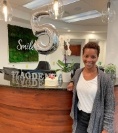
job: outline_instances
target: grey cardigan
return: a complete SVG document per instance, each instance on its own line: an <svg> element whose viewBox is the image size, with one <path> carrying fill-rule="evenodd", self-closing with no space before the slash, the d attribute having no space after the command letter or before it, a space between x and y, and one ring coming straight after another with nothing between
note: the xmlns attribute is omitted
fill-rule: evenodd
<svg viewBox="0 0 118 133"><path fill-rule="evenodd" d="M98 87L96 95L94 102L92 111L88 127L87 131L89 132L87 133L101 133L103 129L105 129L109 132L107 133L114 133L114 124L113 126L114 120L113 122L114 118L115 103L114 98L114 88L109 77L102 71L98 69L98 79L97 77L98 83ZM77 69L77 70L72 80L70 80L74 82L73 98L72 101L72 106L70 116L72 117L73 121L73 129L72 133L75 133L76 128L77 124L77 105L79 98L77 97L76 86L79 79L81 73L83 69Z"/></svg>

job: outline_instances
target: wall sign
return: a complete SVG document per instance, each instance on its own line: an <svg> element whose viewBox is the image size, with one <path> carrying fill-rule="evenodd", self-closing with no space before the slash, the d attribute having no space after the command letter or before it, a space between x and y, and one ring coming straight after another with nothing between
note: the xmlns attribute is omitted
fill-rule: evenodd
<svg viewBox="0 0 118 133"><path fill-rule="evenodd" d="M8 37L9 53L9 61L10 63L17 62L33 62L38 61L38 52L34 49L33 45L36 39L37 39L33 34L31 29L21 27L17 26L11 25L8 24Z"/></svg>

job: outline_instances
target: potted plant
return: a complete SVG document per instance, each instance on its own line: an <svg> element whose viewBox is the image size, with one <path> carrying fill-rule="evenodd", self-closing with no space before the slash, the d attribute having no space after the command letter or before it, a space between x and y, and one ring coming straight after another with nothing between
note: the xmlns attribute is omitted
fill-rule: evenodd
<svg viewBox="0 0 118 133"><path fill-rule="evenodd" d="M116 66L113 64L111 63L109 64L104 67L105 73L116 74Z"/></svg>
<svg viewBox="0 0 118 133"><path fill-rule="evenodd" d="M107 65L104 67L105 74L106 72L110 77L113 82L114 83L115 83L116 75L116 66L113 64L111 63Z"/></svg>
<svg viewBox="0 0 118 133"><path fill-rule="evenodd" d="M69 64L62 62L60 59L59 61L58 59L57 64L60 68L55 71L62 71L62 76L63 82L69 82L71 78L71 72L73 69L74 63L67 63Z"/></svg>

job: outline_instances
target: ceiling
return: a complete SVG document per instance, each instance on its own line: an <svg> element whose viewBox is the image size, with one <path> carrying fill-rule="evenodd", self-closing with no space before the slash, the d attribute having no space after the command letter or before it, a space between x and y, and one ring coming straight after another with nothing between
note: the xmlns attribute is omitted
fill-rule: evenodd
<svg viewBox="0 0 118 133"><path fill-rule="evenodd" d="M107 0L83 0L77 1L78 0L74 0L72 0L76 2L74 2L72 3L64 6L64 17L66 16L70 16L72 15L81 13L86 12L92 10L96 10L100 12L102 12L102 10L106 8ZM29 2L34 1L32 0L9 0L10 3L13 9L15 8L16 9L21 10L25 12L30 14L30 15L35 12L38 11L43 10L47 10L47 6L44 5L43 7L35 10L30 10L24 7L23 6L23 5L28 3ZM71 23L71 24L85 26L106 26L106 24L102 22L101 17L99 17L97 18L85 20L80 21ZM69 1L67 0L62 0L65 1Z"/></svg>

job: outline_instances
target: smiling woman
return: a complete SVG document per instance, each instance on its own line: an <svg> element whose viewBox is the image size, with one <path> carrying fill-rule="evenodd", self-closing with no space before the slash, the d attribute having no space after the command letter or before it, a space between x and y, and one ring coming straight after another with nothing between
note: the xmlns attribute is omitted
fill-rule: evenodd
<svg viewBox="0 0 118 133"><path fill-rule="evenodd" d="M73 120L73 133L92 133L90 132L99 133L113 133L114 131L113 121L114 119L114 105L115 107L114 98L114 92L113 85L110 78L102 71L96 66L96 63L98 59L100 51L100 48L98 44L94 42L90 42L83 46L83 55L84 68L78 69L76 71L74 76L71 81L67 87L69 91L73 91L73 100L71 112L71 116Z"/></svg>

